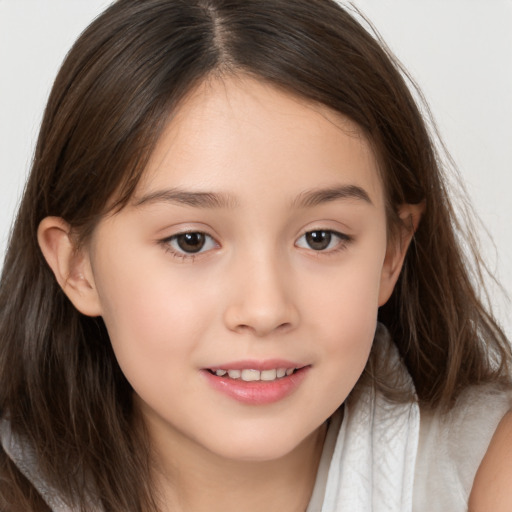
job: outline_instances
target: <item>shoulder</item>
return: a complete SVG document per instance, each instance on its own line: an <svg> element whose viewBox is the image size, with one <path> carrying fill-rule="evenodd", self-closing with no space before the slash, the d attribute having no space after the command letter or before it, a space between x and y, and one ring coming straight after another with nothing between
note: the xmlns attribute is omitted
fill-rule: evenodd
<svg viewBox="0 0 512 512"><path fill-rule="evenodd" d="M469 501L469 512L485 512L491 510L495 512L503 512L512 510L512 412L509 411L503 418L496 429L486 453L479 467L475 477Z"/></svg>
<svg viewBox="0 0 512 512"><path fill-rule="evenodd" d="M467 505L477 471L495 439L498 425L508 417L507 413L512 407L512 393L495 385L490 384L470 387L461 394L452 409L448 411L421 410L420 432L415 472L414 493L416 506L414 510L424 510L424 504L435 502L432 510L467 510Z"/></svg>

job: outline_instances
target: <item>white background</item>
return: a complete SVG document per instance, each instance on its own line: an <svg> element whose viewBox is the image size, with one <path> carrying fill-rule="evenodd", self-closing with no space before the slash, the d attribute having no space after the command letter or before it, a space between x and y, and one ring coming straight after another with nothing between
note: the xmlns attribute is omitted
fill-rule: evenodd
<svg viewBox="0 0 512 512"><path fill-rule="evenodd" d="M492 240L482 232L482 249L491 268L508 293L512 294L512 32L512 0L355 0L355 4L372 21L391 48L409 70L427 97L444 140L462 175L477 212L488 230ZM30 164L34 145L45 102L59 65L76 37L97 14L109 4L111 0L0 0L0 260L4 254L9 230ZM511 307L497 289L492 294L498 317L512 336Z"/></svg>

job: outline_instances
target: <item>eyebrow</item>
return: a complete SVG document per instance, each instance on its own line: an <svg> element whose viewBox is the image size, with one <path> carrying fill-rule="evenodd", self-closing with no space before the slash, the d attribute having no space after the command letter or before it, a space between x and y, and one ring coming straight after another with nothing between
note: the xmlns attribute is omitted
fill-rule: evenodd
<svg viewBox="0 0 512 512"><path fill-rule="evenodd" d="M192 192L177 188L172 188L151 192L137 199L134 203L136 207L149 204L160 203L162 202L199 208L233 208L237 203L236 199L231 195L222 193L202 192ZM292 207L302 208L313 207L324 203L342 199L356 199L367 203L373 205L368 193L361 187L354 185L344 185L320 189L316 189L305 191L298 195L292 203Z"/></svg>
<svg viewBox="0 0 512 512"><path fill-rule="evenodd" d="M200 208L231 208L236 205L235 199L230 195L221 193L201 192L192 192L177 188L172 188L148 193L135 201L135 206L157 203L163 202Z"/></svg>
<svg viewBox="0 0 512 512"><path fill-rule="evenodd" d="M363 188L355 185L344 185L319 189L315 189L303 192L292 203L294 207L313 207L324 203L342 199L356 199L367 203L373 205L369 195Z"/></svg>

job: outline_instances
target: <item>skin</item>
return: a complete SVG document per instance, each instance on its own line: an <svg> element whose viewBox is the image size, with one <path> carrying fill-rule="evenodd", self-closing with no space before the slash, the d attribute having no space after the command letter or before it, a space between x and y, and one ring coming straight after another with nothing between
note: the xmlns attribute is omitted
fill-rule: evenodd
<svg viewBox="0 0 512 512"><path fill-rule="evenodd" d="M509 512L512 508L512 494L511 490L512 474L512 412L508 412L501 421L492 439L486 454L476 474L469 500L469 512Z"/></svg>
<svg viewBox="0 0 512 512"><path fill-rule="evenodd" d="M341 115L244 76L209 80L193 91L170 121L155 150L131 204L118 213L102 218L87 246L76 253L70 228L61 218L49 217L40 224L39 243L62 288L81 313L104 318L118 362L134 389L135 401L146 423L155 455L155 479L164 509L195 511L304 511L309 501L325 434L325 421L344 401L362 373L373 341L378 307L387 301L397 280L412 232L406 231L392 242L387 237L384 194L374 155L357 127ZM255 406L241 403L211 388L202 370L245 359L263 360L275 358L290 360L309 367L306 376L293 393L276 403ZM183 231L207 234L205 246L195 255L186 254L177 244ZM331 243L325 248L312 247L305 235L315 230L330 233ZM420 208L404 204L399 212L407 225L418 225ZM336 189L339 197L328 199L315 191ZM184 193L210 193L208 204Z"/></svg>

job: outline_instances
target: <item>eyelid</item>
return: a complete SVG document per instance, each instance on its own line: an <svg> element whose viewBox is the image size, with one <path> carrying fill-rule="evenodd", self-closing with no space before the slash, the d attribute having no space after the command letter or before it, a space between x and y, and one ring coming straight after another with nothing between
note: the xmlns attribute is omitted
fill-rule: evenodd
<svg viewBox="0 0 512 512"><path fill-rule="evenodd" d="M203 230L191 228L189 229L184 229L171 235L159 240L159 244L161 244L166 252L179 259L184 260L189 260L193 261L194 259L203 255L220 246L216 239L211 235ZM206 249L202 248L196 252L187 252L171 244L174 242L181 236L194 233L204 235L207 240L211 244Z"/></svg>
<svg viewBox="0 0 512 512"><path fill-rule="evenodd" d="M354 239L352 236L334 229L323 228L317 227L319 228L314 228L308 229L299 237L295 243L296 246L302 249L308 250L314 253L319 254L334 254L340 251L345 249ZM306 245L299 245L299 241L304 238L309 234L314 232L322 232L329 233L338 239L338 241L335 246L335 247L318 250Z"/></svg>

